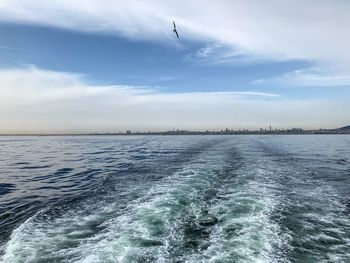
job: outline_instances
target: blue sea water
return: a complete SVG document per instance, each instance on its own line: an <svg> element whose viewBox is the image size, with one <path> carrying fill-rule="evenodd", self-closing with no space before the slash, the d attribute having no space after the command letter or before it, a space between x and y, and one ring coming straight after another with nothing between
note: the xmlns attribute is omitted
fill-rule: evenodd
<svg viewBox="0 0 350 263"><path fill-rule="evenodd" d="M0 137L0 262L12 263L21 262L232 262L350 262L350 135L250 136L84 136Z"/></svg>

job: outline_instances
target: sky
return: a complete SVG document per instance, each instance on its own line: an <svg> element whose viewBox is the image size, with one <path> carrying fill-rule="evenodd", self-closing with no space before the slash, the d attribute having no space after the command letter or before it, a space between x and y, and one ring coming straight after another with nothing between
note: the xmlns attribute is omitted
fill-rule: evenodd
<svg viewBox="0 0 350 263"><path fill-rule="evenodd" d="M60 133L149 131L178 129L199 130L241 129L278 128L335 128L350 124L350 15L350 2L346 0L285 0L215 0L168 1L164 0L74 0L0 0L0 133ZM174 19L180 39L172 32Z"/></svg>

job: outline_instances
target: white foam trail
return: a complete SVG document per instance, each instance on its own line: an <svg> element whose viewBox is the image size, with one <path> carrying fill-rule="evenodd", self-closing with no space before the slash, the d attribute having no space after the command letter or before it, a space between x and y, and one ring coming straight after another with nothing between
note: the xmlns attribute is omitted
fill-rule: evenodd
<svg viewBox="0 0 350 263"><path fill-rule="evenodd" d="M349 258L343 253L350 249L349 234L350 224L342 209L344 208L334 190L316 179L308 179L291 165L277 161L272 157L257 149L255 144L243 142L237 146L228 143L214 146L210 151L204 151L190 162L182 165L181 169L157 181L147 181L137 182L128 186L128 193L110 193L102 198L93 198L80 203L78 207L71 207L56 214L41 213L27 221L14 231L4 249L3 262L35 262L39 260L86 263L111 262L243 262L273 263L278 262L292 262L297 249L303 249L309 262L345 262ZM294 210L298 211L288 217L302 233L283 224L287 213ZM121 201L121 195L131 197L127 202ZM239 147L239 154L230 154L235 147ZM321 248L322 242L327 242L331 244ZM306 246L315 246L308 251ZM305 210L303 206L309 206L310 210ZM321 256L320 250L327 249Z"/></svg>
<svg viewBox="0 0 350 263"><path fill-rule="evenodd" d="M262 168L257 165L250 165L241 168L236 173L235 184L227 184L225 188L220 189L220 196L222 200L211 207L211 213L218 216L219 222L216 226L210 237L210 244L207 250L201 255L193 255L188 262L259 262L263 263L270 262L290 262L283 256L283 251L290 248L289 242L291 238L288 232L281 230L278 222L272 220L271 215L275 216L279 213L278 209L282 204L281 195L278 191L278 186L274 180L275 176L271 171ZM267 167L266 159L263 167Z"/></svg>

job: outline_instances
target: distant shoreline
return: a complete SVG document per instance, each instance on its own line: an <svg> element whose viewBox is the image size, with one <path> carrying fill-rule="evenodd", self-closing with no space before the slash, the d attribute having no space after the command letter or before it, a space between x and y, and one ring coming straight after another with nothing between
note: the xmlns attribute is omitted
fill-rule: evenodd
<svg viewBox="0 0 350 263"><path fill-rule="evenodd" d="M212 131L203 132L187 131L178 131L156 132L145 132L111 133L68 133L66 134L62 133L52 134L48 133L42 134L0 134L0 136L4 137L15 136L38 136L36 137L45 136L155 136L153 135L162 136L191 136L195 135L199 136L208 135L261 135L350 135L350 130L341 130L338 129L334 130L308 130L296 132L286 131L281 131L277 132L271 131L272 132L249 131L227 131L222 132Z"/></svg>

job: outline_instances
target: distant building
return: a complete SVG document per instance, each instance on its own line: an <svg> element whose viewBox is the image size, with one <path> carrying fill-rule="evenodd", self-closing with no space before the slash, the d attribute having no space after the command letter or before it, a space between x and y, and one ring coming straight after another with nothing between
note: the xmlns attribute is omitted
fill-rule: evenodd
<svg viewBox="0 0 350 263"><path fill-rule="evenodd" d="M128 130L127 129L126 134L131 134L131 132L132 131Z"/></svg>

